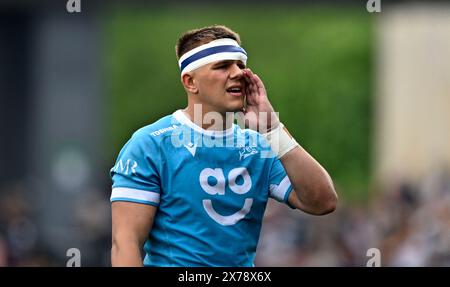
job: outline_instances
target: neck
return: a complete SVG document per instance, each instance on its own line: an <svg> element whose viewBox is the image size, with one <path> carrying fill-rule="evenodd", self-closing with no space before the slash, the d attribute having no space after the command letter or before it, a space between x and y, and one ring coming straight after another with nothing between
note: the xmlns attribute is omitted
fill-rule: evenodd
<svg viewBox="0 0 450 287"><path fill-rule="evenodd" d="M234 120L234 112L229 112L221 113L204 104L190 103L183 111L189 118L192 122L203 129L208 130L215 130L219 131L228 129L232 127Z"/></svg>

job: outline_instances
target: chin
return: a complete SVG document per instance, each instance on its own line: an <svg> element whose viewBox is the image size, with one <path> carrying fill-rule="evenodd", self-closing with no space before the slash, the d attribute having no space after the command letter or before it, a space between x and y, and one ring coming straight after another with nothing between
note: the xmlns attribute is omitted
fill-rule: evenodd
<svg viewBox="0 0 450 287"><path fill-rule="evenodd" d="M238 105L240 106L231 107L227 110L230 112L237 112L242 111L243 107L243 105Z"/></svg>
<svg viewBox="0 0 450 287"><path fill-rule="evenodd" d="M235 104L230 107L231 111L235 112L242 111L243 107L244 109L244 104L243 100L241 101L240 102Z"/></svg>

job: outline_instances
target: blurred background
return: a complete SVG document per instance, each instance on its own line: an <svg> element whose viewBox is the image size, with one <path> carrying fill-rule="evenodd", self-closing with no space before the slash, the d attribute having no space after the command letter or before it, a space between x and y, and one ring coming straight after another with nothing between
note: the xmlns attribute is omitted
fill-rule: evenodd
<svg viewBox="0 0 450 287"><path fill-rule="evenodd" d="M118 152L134 131L186 105L187 99L180 83L174 46L183 31L215 24L227 25L241 35L243 46L249 54L248 66L263 79L273 106L296 139L328 170L334 181L340 200L337 210L329 215L317 217L298 212L272 201L268 203L255 266L366 266L368 248L380 249L382 266L450 266L450 5L444 1L381 1L382 13L368 13L365 1L340 1L339 6L329 1L279 1L275 4L263 1L218 1L213 5L206 2L169 1L159 4L148 1L81 1L81 13L67 13L65 0L57 1L0 1L0 173L0 266L65 266L68 259L66 252L70 247L81 250L81 266L110 266L111 229L109 169L113 166Z"/></svg>

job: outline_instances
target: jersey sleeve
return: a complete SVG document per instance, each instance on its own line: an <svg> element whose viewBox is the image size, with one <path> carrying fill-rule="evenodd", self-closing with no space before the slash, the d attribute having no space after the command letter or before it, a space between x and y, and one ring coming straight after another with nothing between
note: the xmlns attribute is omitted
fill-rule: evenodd
<svg viewBox="0 0 450 287"><path fill-rule="evenodd" d="M125 145L120 152L114 167L109 171L113 182L112 187L111 202L118 201L124 201L140 203L156 206L158 206L160 201L161 188L159 172L160 154L158 147L154 141L147 134L137 131Z"/></svg>
<svg viewBox="0 0 450 287"><path fill-rule="evenodd" d="M270 197L280 202L286 203L289 207L293 208L288 202L289 196L293 189L293 187L280 160L278 158L274 158L273 161L272 166L269 177L269 197Z"/></svg>

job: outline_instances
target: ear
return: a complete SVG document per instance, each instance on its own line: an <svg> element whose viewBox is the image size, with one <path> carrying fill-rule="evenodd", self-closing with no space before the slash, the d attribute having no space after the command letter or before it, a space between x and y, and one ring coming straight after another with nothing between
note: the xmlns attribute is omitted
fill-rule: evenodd
<svg viewBox="0 0 450 287"><path fill-rule="evenodd" d="M196 83L193 74L189 73L186 73L182 76L181 81L182 83L185 88L189 93L193 94L197 94L198 92L198 88L196 85Z"/></svg>

